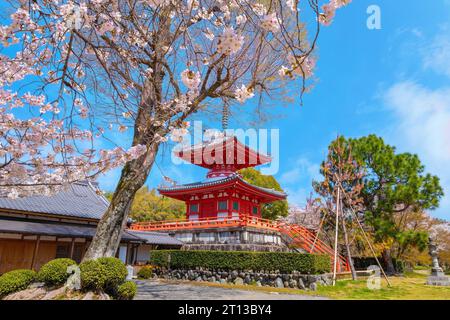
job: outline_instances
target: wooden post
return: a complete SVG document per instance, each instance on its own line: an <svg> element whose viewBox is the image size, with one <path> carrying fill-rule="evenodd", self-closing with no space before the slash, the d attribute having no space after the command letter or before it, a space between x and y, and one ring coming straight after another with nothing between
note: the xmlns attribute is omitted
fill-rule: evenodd
<svg viewBox="0 0 450 320"><path fill-rule="evenodd" d="M391 284L381 264L378 259L374 249L372 246L370 241L360 221L359 220L357 215L352 206L350 206L351 213L353 214L356 221L357 221L358 225L361 230L364 237L379 267L389 287L391 287ZM350 203L350 198L344 190L343 191L344 196L349 200ZM339 186L342 187L340 183L339 182Z"/></svg>
<svg viewBox="0 0 450 320"><path fill-rule="evenodd" d="M334 253L334 259L333 278L333 286L335 286L336 280L337 259L338 241L338 237L339 217L339 213L340 193L340 188L338 188L337 191L336 210L335 230L335 234Z"/></svg>
<svg viewBox="0 0 450 320"><path fill-rule="evenodd" d="M74 250L75 242L75 238L72 238L71 244L70 255L70 259L73 259Z"/></svg>
<svg viewBox="0 0 450 320"><path fill-rule="evenodd" d="M125 264L127 265L129 261L129 258L131 249L130 249L131 247L129 241L127 244L127 248L125 260Z"/></svg>
<svg viewBox="0 0 450 320"><path fill-rule="evenodd" d="M38 255L38 253L40 242L40 235L38 235L36 241L34 250L31 265L31 269L34 270L35 263Z"/></svg>

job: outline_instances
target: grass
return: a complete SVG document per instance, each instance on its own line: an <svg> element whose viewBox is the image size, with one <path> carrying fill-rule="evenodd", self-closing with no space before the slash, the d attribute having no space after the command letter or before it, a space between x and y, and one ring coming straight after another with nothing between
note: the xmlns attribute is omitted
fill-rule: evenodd
<svg viewBox="0 0 450 320"><path fill-rule="evenodd" d="M317 291L306 291L297 289L285 288L261 287L250 285L221 284L205 282L190 282L190 284L238 289L254 291L273 292L291 294L296 294L327 297L332 299L351 300L440 300L438 299L450 300L450 287L438 287L425 285L427 274L426 272L413 272L405 273L404 277L389 277L392 287L388 287L386 281L382 280L380 289L372 290L367 287L367 280L357 280L359 281L343 280L337 281L336 286L319 286Z"/></svg>

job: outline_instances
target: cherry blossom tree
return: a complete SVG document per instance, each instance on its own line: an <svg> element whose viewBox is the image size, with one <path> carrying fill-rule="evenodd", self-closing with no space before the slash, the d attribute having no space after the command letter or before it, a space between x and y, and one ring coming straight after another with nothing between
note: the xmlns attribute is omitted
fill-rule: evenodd
<svg viewBox="0 0 450 320"><path fill-rule="evenodd" d="M280 0L91 0L35 0L18 2L11 1L9 7L12 11L8 24L0 27L0 156L1 194L15 197L36 192L51 192L76 180L91 178L114 167L124 165L119 182L108 209L98 225L96 234L86 254L85 259L114 255L135 194L147 179L160 145L172 135L175 139L186 131L189 116L223 102L242 104L254 97L261 101L264 97L273 96L288 82L297 84L299 95L304 93L312 76L316 62L314 51L321 24L329 26L337 9L347 5L351 0ZM116 133L132 130L133 141L130 149L99 147L99 140L113 141Z"/></svg>

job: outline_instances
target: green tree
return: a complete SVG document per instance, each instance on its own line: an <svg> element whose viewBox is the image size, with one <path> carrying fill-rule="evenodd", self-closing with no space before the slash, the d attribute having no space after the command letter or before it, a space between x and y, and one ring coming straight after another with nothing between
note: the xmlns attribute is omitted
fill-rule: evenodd
<svg viewBox="0 0 450 320"><path fill-rule="evenodd" d="M283 191L280 185L277 181L273 176L265 175L262 174L257 170L253 168L246 168L239 171L239 172L246 181L257 186L265 188L273 189L277 191ZM271 203L263 204L261 208L262 216L264 218L274 220L280 217L286 217L288 214L288 202L285 200L279 200Z"/></svg>
<svg viewBox="0 0 450 320"><path fill-rule="evenodd" d="M178 219L185 217L186 211L185 203L175 199L165 197L158 195L157 191L154 189L149 190L147 186L145 186L138 190L134 199L130 213L130 217L135 220L140 222L143 221L158 221ZM109 192L104 194L109 201L112 197L113 193Z"/></svg>
<svg viewBox="0 0 450 320"><path fill-rule="evenodd" d="M353 156L364 169L365 173L363 180L364 187L361 192L365 217L365 223L372 227L374 239L378 244L384 244L382 255L389 273L394 273L395 269L392 261L391 252L394 242L406 246L414 245L420 248L425 248L427 239L421 231L416 231L400 228L395 218L400 214L410 211L432 210L438 207L440 199L443 195L443 190L440 185L438 177L424 172L424 167L416 154L406 153L396 153L395 147L385 144L382 138L372 135L356 139L349 139Z"/></svg>
<svg viewBox="0 0 450 320"><path fill-rule="evenodd" d="M340 136L330 144L328 154L326 160L322 162L320 172L324 178L323 181L313 181L314 190L325 199L324 210L334 214L323 216L327 218L323 227L333 230L340 227L336 225L335 218L338 214L343 235L347 258L349 262L353 280L357 279L356 271L353 264L352 260L348 230L351 229L353 218L351 212L352 208L359 208L362 201L360 194L363 187L362 178L364 175L364 170L353 157L349 143L344 137ZM339 202L339 212L337 209L337 202ZM341 191L345 191L345 197ZM339 239L336 239L338 245Z"/></svg>

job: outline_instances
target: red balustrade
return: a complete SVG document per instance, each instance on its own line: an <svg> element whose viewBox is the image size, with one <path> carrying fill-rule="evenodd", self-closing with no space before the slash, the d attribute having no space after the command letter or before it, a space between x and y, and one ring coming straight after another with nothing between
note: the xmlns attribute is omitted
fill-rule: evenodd
<svg viewBox="0 0 450 320"><path fill-rule="evenodd" d="M291 239L293 245L301 248L309 253L326 254L330 256L333 264L334 262L334 249L316 237L315 233L308 229L299 225L265 219L246 215L239 216L241 217L225 218L203 218L192 220L182 219L151 222L141 222L132 224L129 229L139 231L171 231L197 229L205 229L227 227L245 226L277 231L287 236ZM349 265L343 256L338 255L337 272L349 271Z"/></svg>

